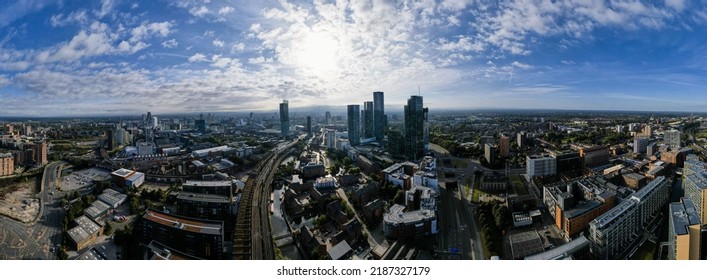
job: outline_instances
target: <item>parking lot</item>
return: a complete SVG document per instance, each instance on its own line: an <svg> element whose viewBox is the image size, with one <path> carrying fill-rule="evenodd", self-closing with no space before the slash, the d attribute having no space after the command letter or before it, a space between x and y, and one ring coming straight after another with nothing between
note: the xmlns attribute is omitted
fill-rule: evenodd
<svg viewBox="0 0 707 280"><path fill-rule="evenodd" d="M63 191L71 191L83 188L88 186L95 180L104 180L110 178L110 173L106 170L95 168L89 168L91 169L82 170L74 172L68 175L61 178L62 182L61 186Z"/></svg>

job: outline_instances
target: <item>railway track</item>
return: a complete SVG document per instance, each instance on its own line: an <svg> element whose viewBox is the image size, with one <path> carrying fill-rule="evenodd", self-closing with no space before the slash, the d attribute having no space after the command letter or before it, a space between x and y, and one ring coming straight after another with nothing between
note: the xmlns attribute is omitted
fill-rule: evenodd
<svg viewBox="0 0 707 280"><path fill-rule="evenodd" d="M275 257L269 215L269 201L272 183L277 170L280 164L283 160L292 150L292 143L285 148L272 153L260 162L253 171L249 174L239 208L234 236L233 258L237 260L273 260Z"/></svg>

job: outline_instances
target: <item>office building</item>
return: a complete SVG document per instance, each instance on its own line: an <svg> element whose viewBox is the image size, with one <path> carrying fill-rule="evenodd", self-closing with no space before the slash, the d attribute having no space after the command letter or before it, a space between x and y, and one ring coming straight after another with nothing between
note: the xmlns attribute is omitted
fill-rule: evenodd
<svg viewBox="0 0 707 280"><path fill-rule="evenodd" d="M556 159L552 157L548 154L542 154L540 155L532 155L526 157L526 173L528 176L530 178L538 176L552 176L556 174L557 170Z"/></svg>
<svg viewBox="0 0 707 280"><path fill-rule="evenodd" d="M183 191L177 195L177 215L193 218L209 220L216 220L227 221L234 216L233 205L231 198L227 196L213 194L195 193Z"/></svg>
<svg viewBox="0 0 707 280"><path fill-rule="evenodd" d="M581 170L582 166L582 160L579 154L579 152L570 150L563 151L555 151L550 154L556 159L556 163L557 173L559 174Z"/></svg>
<svg viewBox="0 0 707 280"><path fill-rule="evenodd" d="M649 145L649 139L644 137L639 137L634 139L633 144L633 153L638 154L646 153L648 145Z"/></svg>
<svg viewBox="0 0 707 280"><path fill-rule="evenodd" d="M387 148L389 153L394 156L403 156L405 152L404 134L399 130L393 129L387 130Z"/></svg>
<svg viewBox="0 0 707 280"><path fill-rule="evenodd" d="M652 181L642 189L632 195L607 212L598 217L590 223L588 237L592 244L591 251L597 259L615 259L623 257L634 248L635 242L650 223L650 222L667 202L669 197L669 192L672 181L661 176Z"/></svg>
<svg viewBox="0 0 707 280"><path fill-rule="evenodd" d="M669 215L669 244L670 248L668 252L668 258L671 260L699 260L701 256L700 252L701 246L701 224L699 216L692 200L688 198L682 198L680 202L674 202L670 204Z"/></svg>
<svg viewBox="0 0 707 280"><path fill-rule="evenodd" d="M669 130L664 132L664 140L665 144L669 146L672 149L679 149L681 146L681 132L673 129L674 130Z"/></svg>
<svg viewBox="0 0 707 280"><path fill-rule="evenodd" d="M14 158L12 154L8 153L0 153L0 176L6 176L14 174Z"/></svg>
<svg viewBox="0 0 707 280"><path fill-rule="evenodd" d="M386 238L393 239L397 239L402 241L409 240L414 240L426 238L437 233L438 231L437 222L437 218L434 211L426 210L420 210L405 212L405 206L397 204L394 204L384 216L384 226L383 231Z"/></svg>
<svg viewBox="0 0 707 280"><path fill-rule="evenodd" d="M173 215L153 210L149 210L142 216L143 222L142 240L143 244L148 244L152 241L157 241L167 246L196 257L206 259L223 259L224 255L224 222L188 218L176 215Z"/></svg>
<svg viewBox="0 0 707 280"><path fill-rule="evenodd" d="M360 132L361 127L360 114L360 105L347 105L347 114L348 120L347 118L348 128L348 137L350 145L355 146L360 144L361 133Z"/></svg>
<svg viewBox="0 0 707 280"><path fill-rule="evenodd" d="M328 111L326 111L325 114L325 124L327 125L331 125L332 123L332 117L330 112Z"/></svg>
<svg viewBox="0 0 707 280"><path fill-rule="evenodd" d="M280 121L281 131L283 138L286 138L289 133L290 124L289 115L289 109L288 100L283 100L283 102L279 104Z"/></svg>
<svg viewBox="0 0 707 280"><path fill-rule="evenodd" d="M203 181L187 180L182 186L182 190L186 192L196 193L203 194L211 194L216 195L229 196L233 194L233 189L231 181Z"/></svg>
<svg viewBox="0 0 707 280"><path fill-rule="evenodd" d="M374 110L373 114L374 122L373 120L374 131L374 135L377 141L382 141L386 133L387 127L387 117L384 111L384 92L373 92L373 110Z"/></svg>
<svg viewBox="0 0 707 280"><path fill-rule="evenodd" d="M311 136L313 134L312 125L312 120L311 116L307 116L307 120L306 127L307 134Z"/></svg>
<svg viewBox="0 0 707 280"><path fill-rule="evenodd" d="M198 119L196 120L195 121L195 125L198 133L205 134L206 132L206 121L203 119Z"/></svg>
<svg viewBox="0 0 707 280"><path fill-rule="evenodd" d="M499 152L501 157L503 158L507 158L510 154L510 137L507 136L503 134L501 134L499 138Z"/></svg>
<svg viewBox="0 0 707 280"><path fill-rule="evenodd" d="M405 153L408 160L417 161L423 157L427 143L425 141L425 124L427 117L428 109L423 107L423 96L411 96L404 107L404 139Z"/></svg>
<svg viewBox="0 0 707 280"><path fill-rule="evenodd" d="M361 117L362 121L362 126L363 138L370 138L374 137L374 106L372 101L365 101Z"/></svg>
<svg viewBox="0 0 707 280"><path fill-rule="evenodd" d="M603 166L609 164L609 158L610 152L608 146L596 146L589 148L584 148L580 149L580 157L582 158L584 167L587 168L591 168Z"/></svg>

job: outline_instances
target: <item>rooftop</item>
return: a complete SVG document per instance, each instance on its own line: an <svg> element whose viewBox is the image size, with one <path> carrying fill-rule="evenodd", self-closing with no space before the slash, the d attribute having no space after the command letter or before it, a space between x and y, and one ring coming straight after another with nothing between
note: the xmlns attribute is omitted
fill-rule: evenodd
<svg viewBox="0 0 707 280"><path fill-rule="evenodd" d="M589 246L591 242L583 235L568 243L545 252L530 256L525 258L525 260L555 260L564 259L568 257L572 254L580 250Z"/></svg>
<svg viewBox="0 0 707 280"><path fill-rule="evenodd" d="M405 206L399 204L395 204L390 208L389 213L386 214L384 218L385 221L393 223L401 223L405 224L414 222L418 222L433 218L435 217L435 213L431 211L427 210L420 210L407 212L403 212L405 208Z"/></svg>
<svg viewBox="0 0 707 280"><path fill-rule="evenodd" d="M339 260L349 252L352 250L352 249L348 243L348 242L344 240L339 243L331 248L331 249L327 251L332 260Z"/></svg>
<svg viewBox="0 0 707 280"><path fill-rule="evenodd" d="M612 223L616 219L620 217L627 212L633 209L637 205L637 201L629 199L622 202L617 206L611 209L605 213L601 215L591 222L590 225L594 224L596 228L603 228Z"/></svg>
<svg viewBox="0 0 707 280"><path fill-rule="evenodd" d="M211 221L187 218L175 215L166 214L155 210L148 210L143 216L144 219L167 226L170 226L178 228L182 230L198 233L217 235L223 235L223 222Z"/></svg>
<svg viewBox="0 0 707 280"><path fill-rule="evenodd" d="M671 221L674 232L678 235L683 235L688 234L688 227L692 225L700 225L700 218L695 208L695 206L692 200L688 198L682 198L682 202L674 202L670 204L670 212L672 217Z"/></svg>
<svg viewBox="0 0 707 280"><path fill-rule="evenodd" d="M128 196L126 195L111 189L106 189L98 198L111 206L115 205L120 204L126 200Z"/></svg>
<svg viewBox="0 0 707 280"><path fill-rule="evenodd" d="M209 187L227 187L231 186L231 181L198 181L188 180L182 185L185 186L190 186Z"/></svg>
<svg viewBox="0 0 707 280"><path fill-rule="evenodd" d="M206 194L187 192L181 192L177 195L177 199L180 200L198 201L202 202L223 203L230 203L230 198L222 195Z"/></svg>
<svg viewBox="0 0 707 280"><path fill-rule="evenodd" d="M573 219L574 218L585 214L596 208L601 206L603 203L600 202L595 200L589 200L585 201L582 201L575 207L565 212L565 216L569 219Z"/></svg>
<svg viewBox="0 0 707 280"><path fill-rule="evenodd" d="M91 235L97 232L101 229L101 226L97 224L90 219L84 215L83 215L73 220L79 225L77 226L81 227L87 234Z"/></svg>
<svg viewBox="0 0 707 280"><path fill-rule="evenodd" d="M115 171L110 174L117 176L124 178L126 178L133 174L135 171L127 169L122 168L120 169Z"/></svg>
<svg viewBox="0 0 707 280"><path fill-rule="evenodd" d="M82 254L78 256L75 260L105 260L99 253L95 248L91 248L93 249L89 250Z"/></svg>

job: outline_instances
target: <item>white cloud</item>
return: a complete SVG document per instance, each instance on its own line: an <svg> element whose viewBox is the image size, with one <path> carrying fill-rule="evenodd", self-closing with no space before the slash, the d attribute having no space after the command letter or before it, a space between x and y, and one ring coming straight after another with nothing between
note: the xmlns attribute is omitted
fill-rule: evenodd
<svg viewBox="0 0 707 280"><path fill-rule="evenodd" d="M233 53L240 52L244 51L246 46L245 45L245 44L241 42L241 43L234 44L231 48L231 52Z"/></svg>
<svg viewBox="0 0 707 280"><path fill-rule="evenodd" d="M171 28L173 24L169 22L165 21L166 22L160 22L144 23L136 27L131 30L131 35L130 41L135 42L140 41L147 37L151 35L156 35L161 37L165 37L171 33Z"/></svg>
<svg viewBox="0 0 707 280"><path fill-rule="evenodd" d="M203 62L208 61L206 56L204 54L200 53L197 53L188 58L188 60L190 63L199 62Z"/></svg>
<svg viewBox="0 0 707 280"><path fill-rule="evenodd" d="M526 70L532 68L532 66L517 61L513 61L511 64L513 67Z"/></svg>
<svg viewBox="0 0 707 280"><path fill-rule="evenodd" d="M115 0L102 0L100 10L94 12L100 18L102 18L112 12L113 9L115 5Z"/></svg>
<svg viewBox="0 0 707 280"><path fill-rule="evenodd" d="M74 11L67 15L62 14L54 15L50 18L50 24L54 27L61 27L76 23L82 24L86 24L89 20L87 12L84 8L80 10Z"/></svg>
<svg viewBox="0 0 707 280"><path fill-rule="evenodd" d="M17 72L18 71L24 71L30 67L30 63L26 61L15 61L11 62L0 62L0 69L7 71Z"/></svg>
<svg viewBox="0 0 707 280"><path fill-rule="evenodd" d="M0 75L0 88L4 87L10 84L11 83L9 79L4 75Z"/></svg>
<svg viewBox="0 0 707 280"><path fill-rule="evenodd" d="M173 48L178 46L178 43L176 39L169 39L171 40L164 41L162 42L162 46L166 48Z"/></svg>
<svg viewBox="0 0 707 280"><path fill-rule="evenodd" d="M209 13L210 12L208 8L205 6L200 6L199 8L195 7L189 10L189 13L197 17L202 17Z"/></svg>
<svg viewBox="0 0 707 280"><path fill-rule="evenodd" d="M225 42L217 39L216 39L212 41L213 46L221 48L223 47L225 43L223 43Z"/></svg>
<svg viewBox="0 0 707 280"><path fill-rule="evenodd" d="M232 7L230 6L226 6L219 9L218 14L223 16L231 13L235 11L236 10Z"/></svg>
<svg viewBox="0 0 707 280"><path fill-rule="evenodd" d="M685 0L665 0L666 7L667 6L668 6L678 11L682 11L685 7L686 5Z"/></svg>

